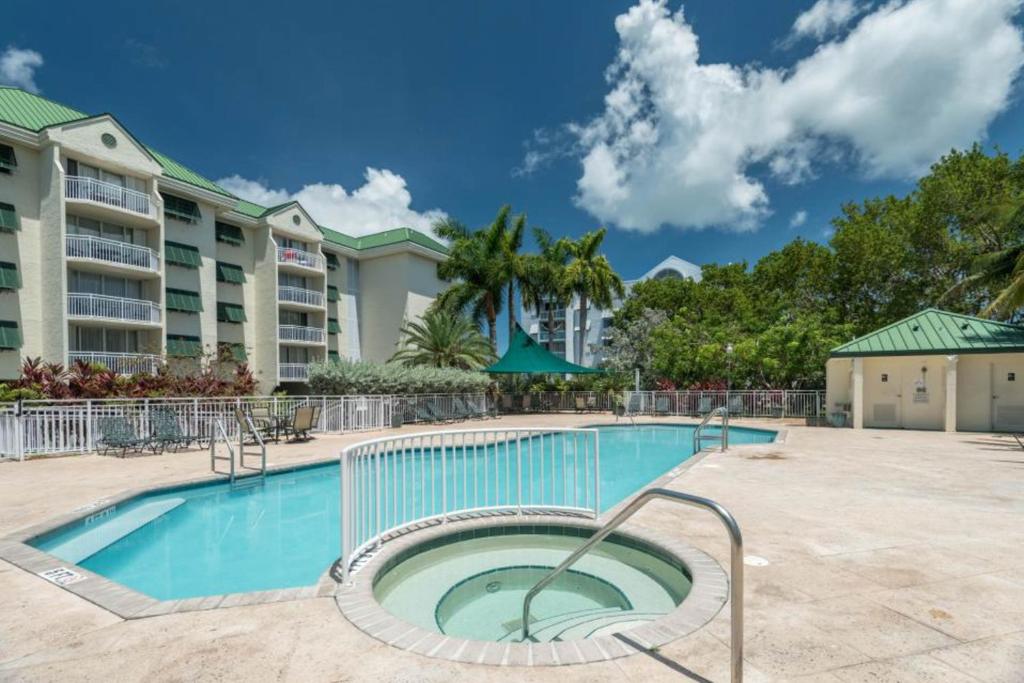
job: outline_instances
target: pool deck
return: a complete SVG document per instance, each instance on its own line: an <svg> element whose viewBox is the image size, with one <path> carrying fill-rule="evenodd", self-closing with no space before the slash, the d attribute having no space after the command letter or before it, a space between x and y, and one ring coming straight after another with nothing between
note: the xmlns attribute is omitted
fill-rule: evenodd
<svg viewBox="0 0 1024 683"><path fill-rule="evenodd" d="M731 510L741 525L746 542L746 681L1023 681L1024 664L1024 453L1011 438L994 435L788 427L785 443L742 447L709 455L669 483L670 487L715 499ZM473 665L430 659L384 645L351 625L328 596L125 620L13 565L0 561L0 681L66 680L514 681L728 680L728 611L724 611L705 627L654 652L588 665L525 668ZM77 456L0 464L0 538L127 490L191 480L209 474L208 453L196 451L123 460L97 456ZM658 502L636 515L634 525L697 545L727 568L728 544L717 521L703 513ZM285 466L336 455L343 445L378 436L365 433L269 447L268 462ZM602 415L538 415L439 427L407 427L403 431L504 426L576 426L612 420ZM778 427L772 422L734 421L739 425Z"/></svg>

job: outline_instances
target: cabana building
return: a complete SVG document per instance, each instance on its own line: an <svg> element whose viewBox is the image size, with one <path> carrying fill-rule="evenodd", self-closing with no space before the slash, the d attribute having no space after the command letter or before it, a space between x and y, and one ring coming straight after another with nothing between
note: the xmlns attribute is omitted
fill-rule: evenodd
<svg viewBox="0 0 1024 683"><path fill-rule="evenodd" d="M1024 432L1024 327L933 309L928 309L833 349L826 367L826 402L831 423L860 428L897 428L926 430Z"/></svg>

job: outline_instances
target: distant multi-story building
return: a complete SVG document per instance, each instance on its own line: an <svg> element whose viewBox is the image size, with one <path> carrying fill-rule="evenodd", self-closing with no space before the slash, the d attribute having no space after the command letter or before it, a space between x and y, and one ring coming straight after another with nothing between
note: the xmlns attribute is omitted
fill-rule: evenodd
<svg viewBox="0 0 1024 683"><path fill-rule="evenodd" d="M110 113L92 116L19 89L0 87L0 379L17 377L21 358L28 356L69 364L79 359L100 363L123 373L154 371L167 357L198 357L224 348L251 365L263 391L306 380L310 362L342 357L385 360L394 352L403 321L420 315L444 285L436 276L436 264L447 256L445 246L418 232L402 228L357 238L317 224L296 201L268 208L239 199L206 178L143 144Z"/></svg>
<svg viewBox="0 0 1024 683"><path fill-rule="evenodd" d="M593 367L602 361L602 349L607 338L613 315L623 302L616 298L610 309L602 309L588 305L588 319L582 355L577 343L580 326L580 309L578 297L574 297L567 308L554 303L546 304L540 314L534 309L522 309L520 318L523 326L531 336L547 348L550 338L552 352L570 361ZM701 270L699 266L674 256L669 256L641 277L624 283L627 291L638 282L660 278L689 278L696 281L701 280ZM548 308L554 308L554 327L549 329Z"/></svg>

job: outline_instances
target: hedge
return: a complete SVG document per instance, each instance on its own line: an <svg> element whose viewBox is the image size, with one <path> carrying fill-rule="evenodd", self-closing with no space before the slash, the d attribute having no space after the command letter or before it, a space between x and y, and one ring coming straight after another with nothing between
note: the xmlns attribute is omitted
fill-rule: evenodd
<svg viewBox="0 0 1024 683"><path fill-rule="evenodd" d="M319 395L336 395L357 394L370 395L393 394L458 393L475 393L485 391L492 380L482 373L450 368L436 368L425 366L406 366L398 364L384 364L361 361L340 360L314 364L309 369L308 383L312 392Z"/></svg>

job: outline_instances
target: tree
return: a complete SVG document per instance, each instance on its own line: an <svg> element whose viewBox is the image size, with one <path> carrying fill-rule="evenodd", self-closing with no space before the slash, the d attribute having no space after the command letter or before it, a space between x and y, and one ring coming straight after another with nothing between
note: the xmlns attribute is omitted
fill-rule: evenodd
<svg viewBox="0 0 1024 683"><path fill-rule="evenodd" d="M555 317L555 305L566 307L571 297L565 286L565 267L568 261L568 240L564 238L554 240L549 233L540 228L534 228L534 236L540 250L538 254L528 255L524 265L525 276L522 281L520 289L524 306L533 307L539 317L546 305L548 337L547 348L551 352L554 343Z"/></svg>
<svg viewBox="0 0 1024 683"><path fill-rule="evenodd" d="M523 243L526 220L525 214L520 214L514 218L512 226L507 225L510 207L506 205L499 212L498 217L487 230L493 233L489 238L497 242L501 275L506 284L509 339L515 334L516 323L515 304L515 293L517 284L521 284L527 279L527 257L519 252Z"/></svg>
<svg viewBox="0 0 1024 683"><path fill-rule="evenodd" d="M654 349L651 341L654 331L668 320L665 312L647 308L640 317L622 326L612 326L603 356L603 366L614 373L632 376L635 370L640 370L641 386L651 386L658 377L653 371Z"/></svg>
<svg viewBox="0 0 1024 683"><path fill-rule="evenodd" d="M588 319L588 306L591 302L602 308L611 308L613 296L624 297L624 284L605 256L599 253L601 245L606 234L606 228L600 228L568 243L568 249L570 260L565 269L564 280L566 289L580 298L580 326L576 354L576 362L581 364Z"/></svg>
<svg viewBox="0 0 1024 683"><path fill-rule="evenodd" d="M390 361L408 365L423 365L441 368L455 368L471 370L481 369L493 362L494 356L492 348L473 323L464 317L455 315L444 309L432 307L417 321L408 322L403 326L401 348L394 355Z"/></svg>
<svg viewBox="0 0 1024 683"><path fill-rule="evenodd" d="M497 338L496 321L502 305L502 296L505 282L500 253L500 241L496 239L496 231L471 231L454 219L446 218L435 222L433 229L437 235L450 241L448 258L437 266L438 278L455 282L437 297L439 305L453 312L468 311L474 321L486 320L491 348L497 351ZM505 212L507 207L503 207L499 217Z"/></svg>

